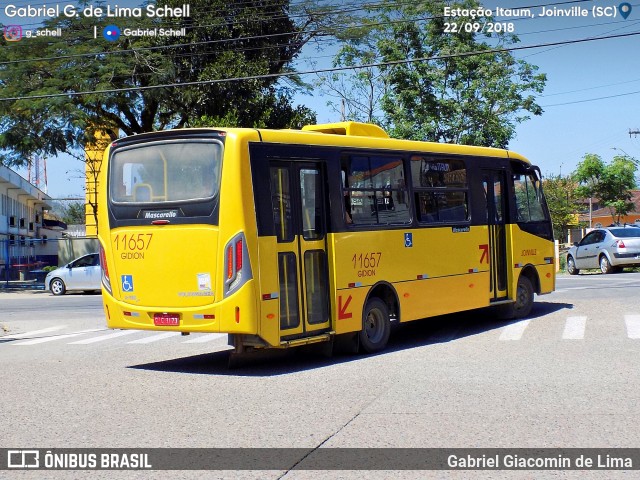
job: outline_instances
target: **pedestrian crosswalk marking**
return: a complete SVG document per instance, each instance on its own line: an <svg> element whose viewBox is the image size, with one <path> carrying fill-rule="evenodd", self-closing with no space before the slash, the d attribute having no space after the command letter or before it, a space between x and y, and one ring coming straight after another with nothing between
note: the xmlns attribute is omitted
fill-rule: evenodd
<svg viewBox="0 0 640 480"><path fill-rule="evenodd" d="M630 339L640 339L640 315L625 314L625 321L627 330L627 334Z"/></svg>
<svg viewBox="0 0 640 480"><path fill-rule="evenodd" d="M135 334L140 332L136 330L123 330L119 331L109 334L100 336L69 343L71 345L83 345L96 343L127 335Z"/></svg>
<svg viewBox="0 0 640 480"><path fill-rule="evenodd" d="M205 343L216 340L217 339L222 338L227 336L227 334L213 333L212 334L208 334L200 336L197 337L186 341L181 343L189 344L192 344Z"/></svg>
<svg viewBox="0 0 640 480"><path fill-rule="evenodd" d="M16 334L0 336L0 340L13 340L5 345L30 346L63 341L98 332L104 332L99 335L64 343L70 345L89 345L135 334L144 335L133 340L125 339L126 344L145 345L172 339L177 342L182 332L167 331L125 330L110 331L106 328L100 328L64 333L54 333L68 327L65 325L58 325L50 327ZM584 340L585 336L587 323L595 319L585 316L577 315L565 317L563 330L561 336L562 340ZM518 321L500 328L499 341L521 341L533 320L528 319ZM430 337L432 341L447 342L460 338L460 332L465 326L453 324L434 332ZM640 314L623 314L627 338L635 340L640 339ZM178 341L183 344L205 344L226 338L227 334L219 333L195 333L187 339Z"/></svg>
<svg viewBox="0 0 640 480"><path fill-rule="evenodd" d="M14 344L21 346L31 345L35 345L70 338L76 337L87 333L91 333L99 331L103 331L105 329L91 329L72 333L39 338L31 340L25 340Z"/></svg>
<svg viewBox="0 0 640 480"><path fill-rule="evenodd" d="M130 344L146 344L177 336L179 336L182 334L179 332L164 332L142 338L128 342L126 343Z"/></svg>
<svg viewBox="0 0 640 480"><path fill-rule="evenodd" d="M498 340L507 341L520 340L524 332L528 326L531 320L524 320L509 325L504 328Z"/></svg>
<svg viewBox="0 0 640 480"><path fill-rule="evenodd" d="M5 336L0 337L1 340L10 339L18 339L31 337L37 335L54 332L66 328L66 325L60 325L38 330L27 332L21 334L17 334Z"/></svg>
<svg viewBox="0 0 640 480"><path fill-rule="evenodd" d="M586 316L573 316L567 318L564 329L562 337L563 339L572 340L579 340L584 338L585 331L587 318Z"/></svg>

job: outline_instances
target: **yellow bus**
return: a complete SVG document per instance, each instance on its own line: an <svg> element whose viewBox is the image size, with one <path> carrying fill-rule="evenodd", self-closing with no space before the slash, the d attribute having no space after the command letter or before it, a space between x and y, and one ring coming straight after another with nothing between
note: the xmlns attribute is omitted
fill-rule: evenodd
<svg viewBox="0 0 640 480"><path fill-rule="evenodd" d="M393 139L377 126L352 122L305 126L301 131L229 128L186 129L149 133L116 140L106 151L100 176L99 235L105 312L109 328L227 333L236 353L347 339L367 353L385 349L392 324L495 305L499 315L512 318L528 316L535 296L552 292L555 286L554 244L551 222L540 185L540 171L522 156L507 150Z"/></svg>

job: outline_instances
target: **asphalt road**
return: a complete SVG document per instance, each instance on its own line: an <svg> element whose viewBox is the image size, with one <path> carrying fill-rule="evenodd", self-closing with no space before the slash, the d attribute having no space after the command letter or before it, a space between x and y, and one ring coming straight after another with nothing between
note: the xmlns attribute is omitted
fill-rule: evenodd
<svg viewBox="0 0 640 480"><path fill-rule="evenodd" d="M226 339L219 335L168 335L155 332L115 332L105 329L100 295L54 297L46 293L0 294L0 323L5 332L0 338L1 411L0 448L292 447L300 448L353 447L422 447L587 448L640 446L636 417L640 414L639 372L640 344L640 273L611 275L559 276L555 294L539 297L530 318L507 324L496 321L489 311L472 312L407 324L393 332L388 349L379 355L339 355L331 358L305 351L235 370L227 370ZM285 469L280 471L246 472L47 472L46 478L467 478L471 472L303 471ZM615 478L617 472L488 472L473 472L473 478ZM20 472L19 478L44 478L41 472Z"/></svg>

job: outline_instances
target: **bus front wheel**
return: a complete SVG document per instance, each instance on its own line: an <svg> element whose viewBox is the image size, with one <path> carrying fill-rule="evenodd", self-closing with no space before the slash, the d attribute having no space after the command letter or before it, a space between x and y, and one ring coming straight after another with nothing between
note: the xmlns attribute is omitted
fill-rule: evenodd
<svg viewBox="0 0 640 480"><path fill-rule="evenodd" d="M386 347L390 334L390 322L389 311L386 303L378 298L372 298L367 303L363 313L363 324L362 329L359 334L360 344L367 353L372 353L381 351Z"/></svg>
<svg viewBox="0 0 640 480"><path fill-rule="evenodd" d="M532 309L534 301L534 290L532 282L527 276L521 275L518 281L514 302L507 305L500 305L498 312L498 318L504 320L526 318L530 313Z"/></svg>

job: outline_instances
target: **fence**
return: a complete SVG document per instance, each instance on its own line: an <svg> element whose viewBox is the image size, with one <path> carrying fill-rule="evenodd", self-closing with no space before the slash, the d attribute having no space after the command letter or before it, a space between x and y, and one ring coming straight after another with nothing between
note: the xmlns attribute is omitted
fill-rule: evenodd
<svg viewBox="0 0 640 480"><path fill-rule="evenodd" d="M65 265L74 259L83 255L97 252L99 248L98 238L81 238L35 239L27 238L18 240L0 239L0 284L11 282L43 281L44 277L43 267L55 267Z"/></svg>

